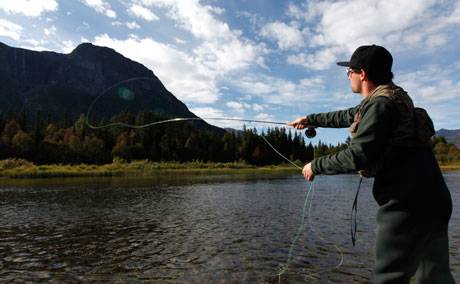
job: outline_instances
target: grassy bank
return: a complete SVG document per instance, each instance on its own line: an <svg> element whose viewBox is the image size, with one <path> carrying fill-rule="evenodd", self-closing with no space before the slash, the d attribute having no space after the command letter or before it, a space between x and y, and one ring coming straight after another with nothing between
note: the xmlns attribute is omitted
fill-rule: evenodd
<svg viewBox="0 0 460 284"><path fill-rule="evenodd" d="M450 163L441 163L440 166L443 171L460 171L460 162L454 162Z"/></svg>
<svg viewBox="0 0 460 284"><path fill-rule="evenodd" d="M134 175L145 176L157 174L163 172L188 172L205 173L210 172L215 173L229 173L274 172L278 171L287 172L297 172L300 170L290 165L282 165L258 167L239 162L227 163L189 162L184 163L172 162L152 162L145 160L135 161L127 163L121 161L103 165L89 165L85 164L71 165L54 164L52 165L36 165L27 161L18 159L0 160L0 177L7 178L38 178L61 177L88 177L111 176L127 176Z"/></svg>
<svg viewBox="0 0 460 284"><path fill-rule="evenodd" d="M145 160L135 161L127 163L122 161L118 161L110 164L100 165L90 165L86 164L70 165L57 164L47 165L36 165L30 162L19 159L8 159L6 160L0 160L0 177L7 178L38 178L61 177L90 177L113 176L147 176L165 172L209 173L235 174L242 173L284 172L299 172L300 170L288 164L258 167L241 162L225 163L190 162L183 163L175 162L152 162ZM460 171L460 163L440 164L442 171ZM302 165L298 160L297 164Z"/></svg>

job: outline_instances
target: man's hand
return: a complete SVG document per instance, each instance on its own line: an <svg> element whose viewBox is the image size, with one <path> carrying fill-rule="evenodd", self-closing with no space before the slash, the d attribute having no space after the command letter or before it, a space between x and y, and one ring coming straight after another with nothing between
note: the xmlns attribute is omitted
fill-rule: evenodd
<svg viewBox="0 0 460 284"><path fill-rule="evenodd" d="M308 119L305 117L299 117L293 121L288 123L288 125L293 127L297 129L303 129L307 127L308 125Z"/></svg>
<svg viewBox="0 0 460 284"><path fill-rule="evenodd" d="M311 163L309 163L305 165L302 171L302 173L306 180L311 181L313 181L315 176L315 175L312 170L311 165Z"/></svg>

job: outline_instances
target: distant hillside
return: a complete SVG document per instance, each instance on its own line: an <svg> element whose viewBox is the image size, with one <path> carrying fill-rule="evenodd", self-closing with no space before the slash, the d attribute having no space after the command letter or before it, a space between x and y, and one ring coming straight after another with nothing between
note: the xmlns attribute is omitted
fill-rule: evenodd
<svg viewBox="0 0 460 284"><path fill-rule="evenodd" d="M0 42L0 112L17 111L25 108L29 116L33 119L36 111L40 111L44 115L57 120L65 118L72 119L87 111L89 106L96 97L119 82L132 78L149 78L137 84L131 83L131 90L122 89L118 94L125 102L107 99L94 108L97 119L104 117L108 119L112 115L122 111L136 112L149 110L164 116L175 117L196 117L184 104L168 91L152 71L142 65L123 56L112 49L93 45L89 43L81 44L68 54L44 51L40 52L19 48L11 47ZM197 121L193 124L224 134L224 129L212 126L204 122ZM131 99L132 93L136 94L136 103L128 103Z"/></svg>
<svg viewBox="0 0 460 284"><path fill-rule="evenodd" d="M458 147L460 147L460 129L455 130L441 129L437 131L436 132L435 136L441 136L445 137L447 142L450 143L454 144Z"/></svg>

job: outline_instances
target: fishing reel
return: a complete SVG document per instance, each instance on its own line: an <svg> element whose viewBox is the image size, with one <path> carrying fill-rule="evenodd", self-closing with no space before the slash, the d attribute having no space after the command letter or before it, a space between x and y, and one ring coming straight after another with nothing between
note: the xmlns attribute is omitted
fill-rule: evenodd
<svg viewBox="0 0 460 284"><path fill-rule="evenodd" d="M307 128L305 131L305 136L310 139L315 137L317 133L316 132L315 128L313 127L309 127L311 128Z"/></svg>

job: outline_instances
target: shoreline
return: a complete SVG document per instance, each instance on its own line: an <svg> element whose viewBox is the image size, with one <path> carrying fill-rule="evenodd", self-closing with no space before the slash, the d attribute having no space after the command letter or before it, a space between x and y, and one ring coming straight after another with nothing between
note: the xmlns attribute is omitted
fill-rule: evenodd
<svg viewBox="0 0 460 284"><path fill-rule="evenodd" d="M240 162L224 163L190 162L181 163L177 162L152 162L144 160L128 162L115 162L110 164L98 165L85 164L67 165L60 164L42 165L35 165L27 161L10 159L0 161L0 179L24 179L47 178L88 177L127 177L131 176L138 177L145 177L157 175L163 173L212 174L248 174L255 173L293 173L300 172L300 170L289 164L272 165L262 166L255 166ZM460 164L446 164L440 165L441 171L460 171ZM297 161L300 167L301 162Z"/></svg>
<svg viewBox="0 0 460 284"><path fill-rule="evenodd" d="M228 163L184 162L186 163L172 162L151 162L143 160L127 163L115 162L111 164L97 165L86 164L66 165L61 164L41 165L35 165L28 162L24 164L20 162L16 165L12 165L8 167L2 167L0 162L0 178L13 179L56 178L79 177L113 177L134 176L145 177L157 175L163 173L179 173L204 174L208 173L227 174L268 173L286 172L292 173L299 172L299 169L287 164L262 166L256 166L238 162Z"/></svg>

